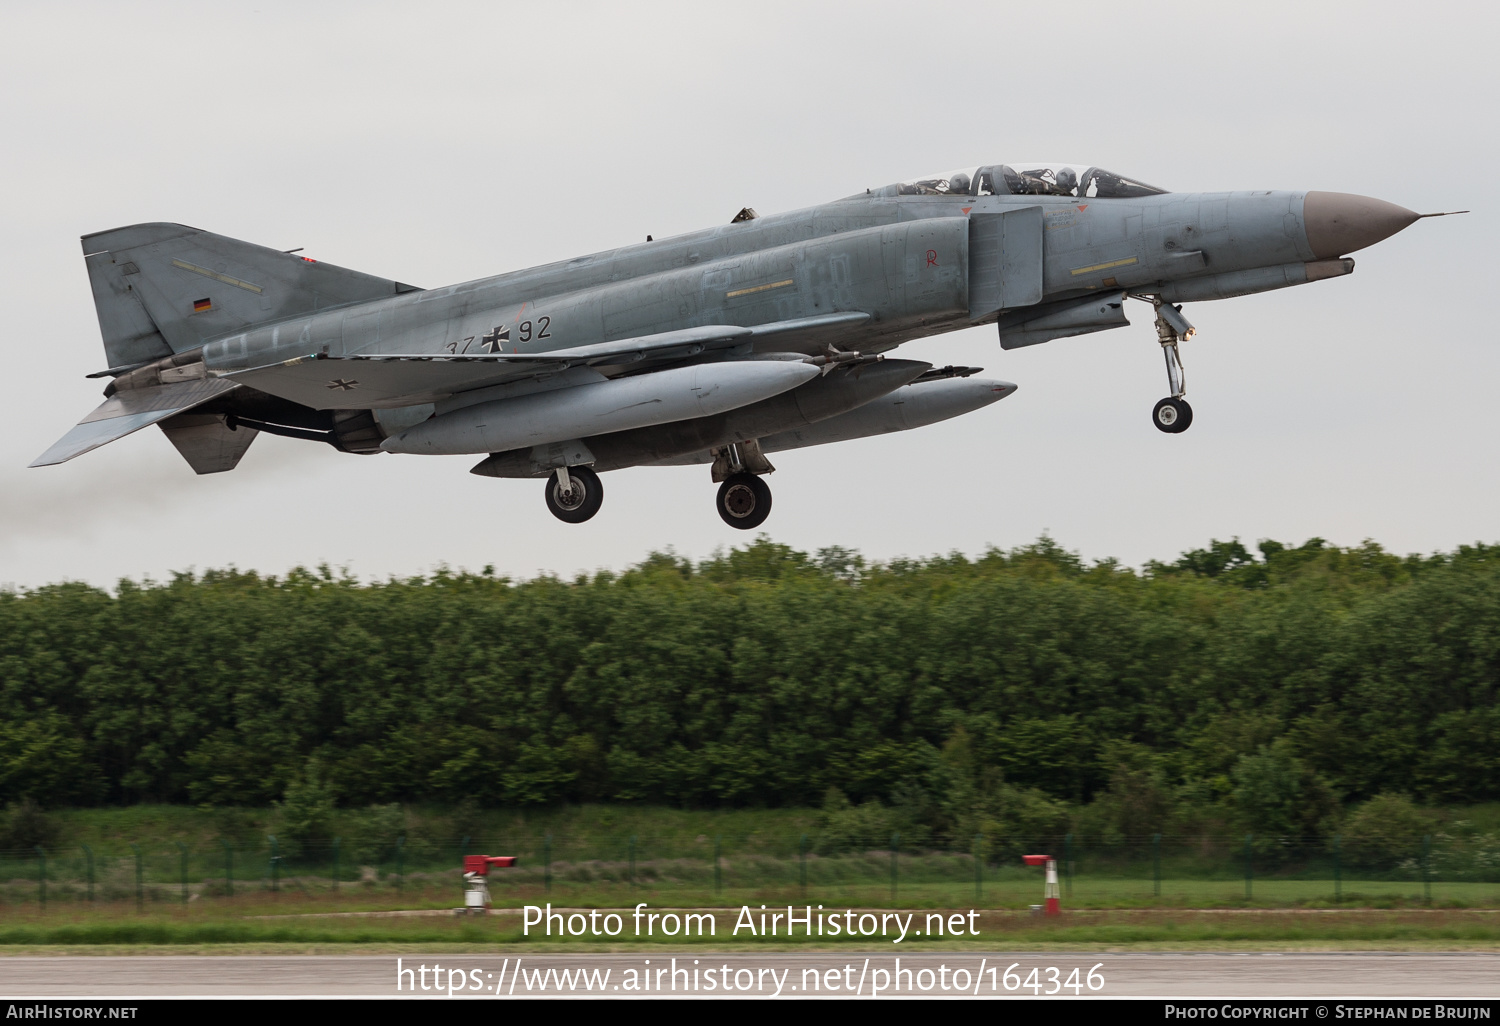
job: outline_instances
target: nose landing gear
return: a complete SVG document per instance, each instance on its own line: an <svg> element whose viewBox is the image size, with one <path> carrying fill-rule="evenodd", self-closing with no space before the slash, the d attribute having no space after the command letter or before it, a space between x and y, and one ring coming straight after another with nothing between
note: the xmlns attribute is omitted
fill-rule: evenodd
<svg viewBox="0 0 1500 1026"><path fill-rule="evenodd" d="M1155 297L1152 301L1156 312L1156 328L1165 359L1169 385L1172 395L1157 402L1153 410L1153 424L1161 431L1167 433L1182 433L1192 424L1193 410L1185 399L1185 375L1178 345L1195 335L1196 329L1182 314L1180 308Z"/></svg>

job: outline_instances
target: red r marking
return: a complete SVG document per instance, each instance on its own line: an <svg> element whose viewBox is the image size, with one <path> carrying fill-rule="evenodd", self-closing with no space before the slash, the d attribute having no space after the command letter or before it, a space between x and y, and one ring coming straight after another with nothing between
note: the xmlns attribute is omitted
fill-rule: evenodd
<svg viewBox="0 0 1500 1026"><path fill-rule="evenodd" d="M926 253L926 266L932 267L934 266L938 266L937 255L936 251L929 249Z"/></svg>

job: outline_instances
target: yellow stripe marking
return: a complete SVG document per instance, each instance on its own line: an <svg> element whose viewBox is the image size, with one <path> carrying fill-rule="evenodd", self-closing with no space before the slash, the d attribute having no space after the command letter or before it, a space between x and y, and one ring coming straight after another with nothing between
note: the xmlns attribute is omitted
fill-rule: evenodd
<svg viewBox="0 0 1500 1026"><path fill-rule="evenodd" d="M1137 263L1137 257L1130 257L1109 262L1074 269L1069 273L1074 276L1092 273L1117 267L1125 266Z"/></svg>
<svg viewBox="0 0 1500 1026"><path fill-rule="evenodd" d="M229 285L249 291L256 294L260 294L264 291L260 286L216 272L212 270L194 265L175 258L172 263L175 267L208 277Z"/></svg>
<svg viewBox="0 0 1500 1026"><path fill-rule="evenodd" d="M737 290L727 292L726 298L732 298L787 286L794 284L793 278L773 283Z"/></svg>

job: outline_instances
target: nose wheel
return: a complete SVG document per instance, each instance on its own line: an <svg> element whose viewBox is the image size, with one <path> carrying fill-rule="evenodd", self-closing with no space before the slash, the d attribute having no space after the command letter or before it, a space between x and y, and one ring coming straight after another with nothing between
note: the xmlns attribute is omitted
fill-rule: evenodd
<svg viewBox="0 0 1500 1026"><path fill-rule="evenodd" d="M1153 422L1160 431L1167 433L1181 433L1191 425L1193 413L1190 405L1184 399L1172 397L1159 400L1153 410Z"/></svg>
<svg viewBox="0 0 1500 1026"><path fill-rule="evenodd" d="M726 524L737 529L748 530L760 526L767 518L771 510L772 496L768 486L760 476L742 472L733 474L724 480L719 489L717 497L717 507L719 514Z"/></svg>
<svg viewBox="0 0 1500 1026"><path fill-rule="evenodd" d="M1193 410L1185 399L1185 374L1178 345L1195 335L1196 330L1181 313L1180 307L1167 303L1157 297L1152 301L1156 311L1155 324L1164 355L1171 396L1158 401L1153 409L1152 420L1157 429L1165 433L1182 433L1192 424Z"/></svg>
<svg viewBox="0 0 1500 1026"><path fill-rule="evenodd" d="M555 517L567 523L582 523L593 517L601 508L603 496L602 483L598 475L587 466L561 467L550 476L546 484L545 498L548 509Z"/></svg>

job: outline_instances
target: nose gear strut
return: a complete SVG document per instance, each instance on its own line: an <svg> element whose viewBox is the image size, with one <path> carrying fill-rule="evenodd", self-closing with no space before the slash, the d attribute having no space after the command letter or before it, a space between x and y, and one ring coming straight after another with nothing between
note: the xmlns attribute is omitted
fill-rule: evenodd
<svg viewBox="0 0 1500 1026"><path fill-rule="evenodd" d="M1178 345L1196 335L1196 328L1182 315L1180 306L1175 306L1156 296L1151 299L1156 315L1155 324L1159 342L1163 350L1171 396L1160 400L1153 409L1153 422L1158 429L1166 433L1181 433L1191 425L1193 416L1192 409L1185 399L1185 374Z"/></svg>

